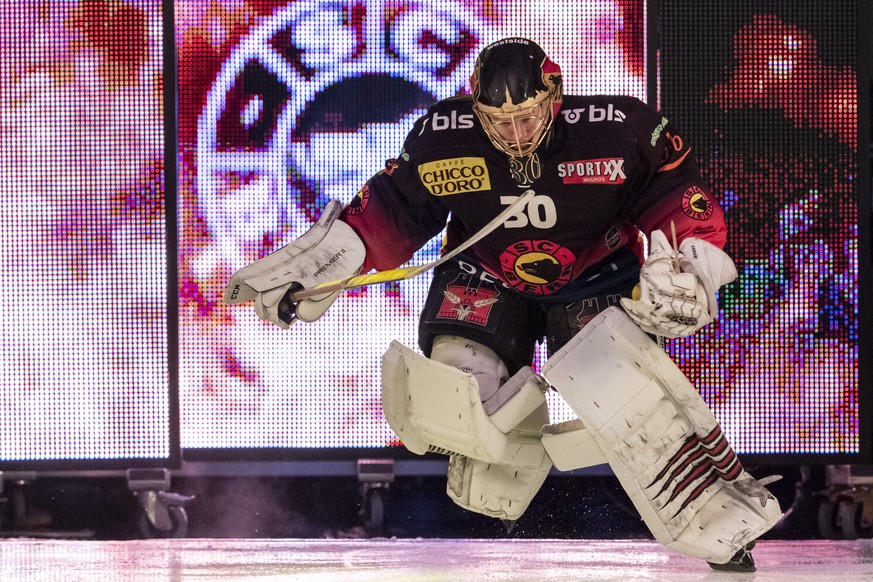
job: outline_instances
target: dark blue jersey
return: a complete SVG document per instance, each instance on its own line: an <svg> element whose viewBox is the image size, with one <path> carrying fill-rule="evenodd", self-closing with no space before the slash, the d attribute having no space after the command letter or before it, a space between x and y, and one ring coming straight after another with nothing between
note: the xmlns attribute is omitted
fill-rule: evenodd
<svg viewBox="0 0 873 582"><path fill-rule="evenodd" d="M641 234L660 228L671 238L671 222L679 242L692 235L723 247L726 233L722 210L703 182L688 146L664 116L635 98L620 96L567 96L546 140L533 154L524 158L510 158L492 145L473 111L470 96L442 100L416 122L397 158L369 180L345 210L343 219L354 228L367 246L367 268L390 269L406 262L416 250L447 226L446 250L450 250L479 230L528 188L537 194L526 207L467 252L486 269L523 294L551 296L578 278L585 270L623 247L641 255Z"/></svg>

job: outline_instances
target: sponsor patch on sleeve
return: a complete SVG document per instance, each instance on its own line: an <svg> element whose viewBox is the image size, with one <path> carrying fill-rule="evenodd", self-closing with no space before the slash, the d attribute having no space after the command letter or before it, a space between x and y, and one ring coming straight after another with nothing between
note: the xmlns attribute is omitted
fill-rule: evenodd
<svg viewBox="0 0 873 582"><path fill-rule="evenodd" d="M349 215L357 215L363 213L368 203L370 194L369 187L366 183L358 192L356 195L343 210L344 214Z"/></svg>

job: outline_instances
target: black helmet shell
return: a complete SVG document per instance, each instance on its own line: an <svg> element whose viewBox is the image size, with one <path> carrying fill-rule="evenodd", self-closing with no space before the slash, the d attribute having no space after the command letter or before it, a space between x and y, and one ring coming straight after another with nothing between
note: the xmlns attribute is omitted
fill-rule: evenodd
<svg viewBox="0 0 873 582"><path fill-rule="evenodd" d="M508 38L491 44L482 51L477 61L473 97L477 103L487 107L503 108L507 106L514 108L538 97L545 93L550 93L555 84L561 84L560 71L552 71L549 75L552 86L547 85L547 74L544 70L544 64L550 61L541 47L532 41L521 38Z"/></svg>

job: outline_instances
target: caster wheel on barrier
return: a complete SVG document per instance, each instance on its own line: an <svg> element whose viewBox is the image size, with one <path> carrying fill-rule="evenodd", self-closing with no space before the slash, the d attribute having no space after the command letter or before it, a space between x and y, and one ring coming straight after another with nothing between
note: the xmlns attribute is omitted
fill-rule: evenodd
<svg viewBox="0 0 873 582"><path fill-rule="evenodd" d="M817 516L819 533L821 538L832 540L842 539L842 533L838 526L838 503L831 499L825 499L819 507Z"/></svg>
<svg viewBox="0 0 873 582"><path fill-rule="evenodd" d="M385 508L385 504L382 491L378 489L371 489L365 493L361 512L364 528L372 535L378 535L382 533L384 528Z"/></svg>
<svg viewBox="0 0 873 582"><path fill-rule="evenodd" d="M140 512L139 523L140 530L145 538L159 539L182 538L187 534L188 524L188 517L184 508L177 506L170 506L166 508L170 518L171 526L169 529L162 529L158 528L154 525L145 511Z"/></svg>
<svg viewBox="0 0 873 582"><path fill-rule="evenodd" d="M863 521L863 504L853 500L842 501L839 505L839 521L842 532L842 537L847 540L853 540L870 537L872 529L870 525L865 525Z"/></svg>

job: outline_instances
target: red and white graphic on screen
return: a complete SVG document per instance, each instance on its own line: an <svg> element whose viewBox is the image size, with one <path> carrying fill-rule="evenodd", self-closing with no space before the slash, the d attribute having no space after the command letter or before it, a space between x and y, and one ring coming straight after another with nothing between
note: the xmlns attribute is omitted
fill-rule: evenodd
<svg viewBox="0 0 873 582"><path fill-rule="evenodd" d="M750 106L781 109L796 125L814 127L852 146L857 148L857 85L854 71L825 65L818 54L817 43L808 31L773 16L759 16L734 36L734 55L736 66L727 82L717 85L711 90L708 100L725 109L732 109Z"/></svg>

